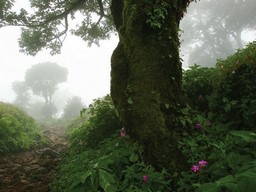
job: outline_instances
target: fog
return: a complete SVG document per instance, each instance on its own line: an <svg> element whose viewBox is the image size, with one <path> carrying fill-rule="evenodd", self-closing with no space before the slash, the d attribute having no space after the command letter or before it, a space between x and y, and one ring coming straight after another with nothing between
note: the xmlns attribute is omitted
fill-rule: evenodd
<svg viewBox="0 0 256 192"><path fill-rule="evenodd" d="M78 37L72 36L68 36L65 41L62 49L62 53L54 56L50 56L47 50L39 53L35 56L28 56L19 52L19 48L17 40L19 38L20 32L19 27L8 27L0 29L0 54L1 52L0 61L1 66L0 75L0 100L6 102L13 102L15 98L15 95L11 87L12 82L17 80L24 81L25 71L33 65L44 62L54 62L68 69L68 81L59 85L59 90L63 96L68 97L75 95L81 96L85 104L91 103L93 99L101 97L109 93L110 91L110 57L117 43L117 37L113 35L113 37L109 40L101 41L100 47L94 45L89 48L85 42Z"/></svg>

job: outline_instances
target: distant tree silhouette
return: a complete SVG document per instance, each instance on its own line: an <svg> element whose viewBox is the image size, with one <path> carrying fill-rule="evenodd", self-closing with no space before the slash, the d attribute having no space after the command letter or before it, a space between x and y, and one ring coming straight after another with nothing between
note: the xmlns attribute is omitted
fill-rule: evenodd
<svg viewBox="0 0 256 192"><path fill-rule="evenodd" d="M256 5L255 0L248 0L244 1L240 0L204 0L197 3L191 4L188 10L188 14L183 19L181 23L181 29L185 31L180 35L183 40L182 46L182 50L186 49L188 53L189 65L196 63L202 66L214 66L217 58L225 58L236 51L238 48L242 48L244 44L241 37L244 30L255 30L256 23L255 16Z"/></svg>
<svg viewBox="0 0 256 192"><path fill-rule="evenodd" d="M26 84L30 87L35 95L41 96L45 99L45 104L50 104L52 101L52 97L54 93L57 89L57 85L60 83L67 81L67 76L68 72L66 68L62 67L55 63L48 62L46 63L42 63L34 65L29 69L26 72L25 76L25 80Z"/></svg>
<svg viewBox="0 0 256 192"><path fill-rule="evenodd" d="M80 112L85 106L82 101L81 97L77 96L73 96L72 98L68 99L66 105L64 109L63 117L66 118L72 118L77 116L81 113Z"/></svg>
<svg viewBox="0 0 256 192"><path fill-rule="evenodd" d="M30 97L29 88L24 81L14 81L12 84L12 88L16 95L16 97L14 103L14 104L18 106L24 110L26 111L30 101Z"/></svg>
<svg viewBox="0 0 256 192"><path fill-rule="evenodd" d="M34 94L43 97L45 102L45 106L42 109L42 113L46 118L50 118L53 114L57 112L57 110L55 106L52 102L52 97L55 92L57 89L58 84L59 84L68 80L67 79L68 72L66 68L62 67L55 63L47 62L46 63L42 63L34 65L29 69L26 71L25 76L25 81L27 85L31 88Z"/></svg>

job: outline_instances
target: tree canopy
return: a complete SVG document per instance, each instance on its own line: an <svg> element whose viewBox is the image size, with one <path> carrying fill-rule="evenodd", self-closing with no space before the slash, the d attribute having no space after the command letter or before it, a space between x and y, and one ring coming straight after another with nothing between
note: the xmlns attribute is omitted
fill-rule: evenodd
<svg viewBox="0 0 256 192"><path fill-rule="evenodd" d="M67 81L67 78L68 72L66 68L62 67L55 63L47 62L45 63L41 63L34 65L26 71L25 76L25 81L27 85L28 86L32 89L33 93L44 98L45 102L45 104L50 104L52 100L52 97L57 88L57 84Z"/></svg>
<svg viewBox="0 0 256 192"><path fill-rule="evenodd" d="M18 12L11 9L13 7L14 1L12 0L8 0L0 4L0 27L13 25L22 27L22 33L19 39L19 44L21 48L21 52L28 54L33 55L40 51L44 48L49 49L51 54L55 54L59 53L67 32L70 32L75 35L80 36L83 40L87 41L89 46L93 43L99 45L99 40L109 38L114 29L113 20L110 11L110 0L96 0L92 1L80 0L60 0L57 2L53 0L48 0L43 2L36 0L30 0L30 5L34 12L32 13L28 10L22 9ZM82 20L72 29L70 29L70 20L73 20L78 17Z"/></svg>

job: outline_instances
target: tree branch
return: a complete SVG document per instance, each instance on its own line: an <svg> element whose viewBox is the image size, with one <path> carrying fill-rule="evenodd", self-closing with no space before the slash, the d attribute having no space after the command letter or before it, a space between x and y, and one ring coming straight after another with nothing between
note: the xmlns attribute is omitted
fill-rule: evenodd
<svg viewBox="0 0 256 192"><path fill-rule="evenodd" d="M64 40L62 40L61 42L60 37L66 34L68 30L69 27L68 22L68 15L66 15L64 19L65 19L65 29L61 32L58 34L54 36L55 37L50 40L51 41L54 39L58 39L60 42L62 44Z"/></svg>
<svg viewBox="0 0 256 192"><path fill-rule="evenodd" d="M28 22L28 18L26 17L25 17L19 21L21 23L14 23L8 24L8 21L7 24L1 26L1 27L14 26L27 27L31 28L35 28L43 26L48 24L53 21L55 21L59 19L65 19L65 23L67 23L67 21L66 20L68 15L75 10L79 9L79 8L82 4L86 2L86 0L77 0L76 2L72 3L70 7L67 9L66 9L61 13L51 18L46 19L43 21L38 23ZM16 15L17 18L20 16Z"/></svg>

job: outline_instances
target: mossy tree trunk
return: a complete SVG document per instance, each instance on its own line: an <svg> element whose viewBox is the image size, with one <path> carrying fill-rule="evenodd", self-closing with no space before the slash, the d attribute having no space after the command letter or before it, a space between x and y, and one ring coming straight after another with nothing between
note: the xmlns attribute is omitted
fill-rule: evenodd
<svg viewBox="0 0 256 192"><path fill-rule="evenodd" d="M189 1L174 0L170 1L154 0L112 0L111 10L118 33L120 41L112 56L111 63L111 95L114 103L123 121L128 134L135 140L141 143L145 148L144 160L158 169L164 167L173 172L179 172L187 167L184 159L178 147L178 142L180 138L180 129L178 120L180 115L179 109L183 104L181 86L182 71L178 48L179 48L178 27L181 16ZM158 8L163 8L161 3L164 3L164 10L166 10L166 15L164 19L155 21L161 26L153 28L152 24L154 21L149 22L149 14Z"/></svg>

